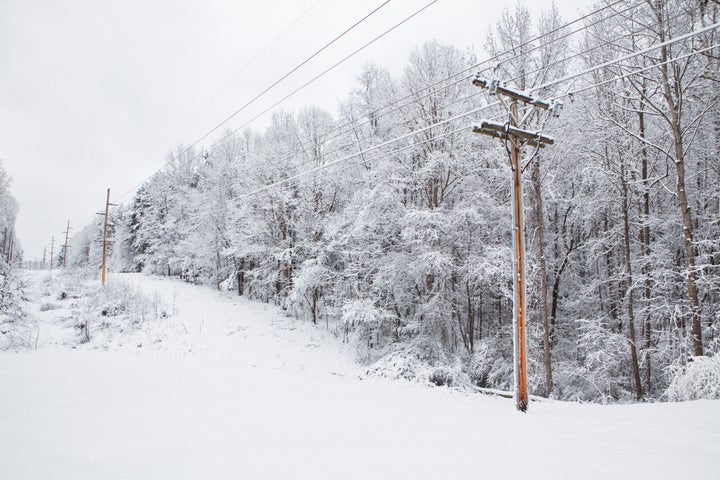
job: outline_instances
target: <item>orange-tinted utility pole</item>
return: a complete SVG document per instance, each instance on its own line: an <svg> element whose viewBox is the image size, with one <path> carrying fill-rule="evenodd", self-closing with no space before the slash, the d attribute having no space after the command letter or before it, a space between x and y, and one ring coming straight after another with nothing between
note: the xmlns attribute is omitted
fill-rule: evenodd
<svg viewBox="0 0 720 480"><path fill-rule="evenodd" d="M513 223L514 267L514 320L513 325L515 343L514 368L516 375L516 401L518 410L526 412L528 403L527 380L526 316L526 286L525 263L525 233L523 207L521 151L517 137L510 140L510 157L513 176L513 190L512 201ZM510 125L516 127L518 115L518 100L512 99L510 107Z"/></svg>
<svg viewBox="0 0 720 480"><path fill-rule="evenodd" d="M557 115L562 104L558 102L549 103L534 98L524 92L508 87L497 80L488 81L477 75L472 84L489 90L490 94L502 96L501 101L507 108L509 115L508 122L504 124L484 120L473 128L474 132L503 140L509 153L511 170L513 174L512 183L513 246L514 254L513 270L514 310L513 326L514 338L514 352L515 396L517 409L523 412L527 411L528 401L527 381L526 310L525 240L522 182L522 148L527 145L539 148L555 143L553 139L536 132L520 129L533 111L529 106L552 111ZM523 118L520 117L519 101L524 103Z"/></svg>

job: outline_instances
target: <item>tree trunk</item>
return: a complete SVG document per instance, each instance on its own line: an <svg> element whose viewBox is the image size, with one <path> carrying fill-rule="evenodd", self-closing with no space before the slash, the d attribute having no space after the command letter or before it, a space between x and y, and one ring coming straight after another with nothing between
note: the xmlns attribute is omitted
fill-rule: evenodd
<svg viewBox="0 0 720 480"><path fill-rule="evenodd" d="M668 66L668 46L663 46L660 50L661 74L660 81L665 102L670 114L668 119L672 133L674 144L674 161L676 173L676 193L683 226L683 238L685 273L691 320L691 334L693 346L693 352L695 356L703 356L703 351L697 283L696 260L696 253L693 241L693 223L686 191L685 172L685 157L683 131L682 125L683 89L682 77L678 66L674 63ZM660 1L655 6L658 24L659 41L666 42L666 35L665 2Z"/></svg>
<svg viewBox="0 0 720 480"><path fill-rule="evenodd" d="M316 286L314 289L313 287L312 300L311 310L312 316L312 320L313 324L317 325L317 305L319 297L319 290Z"/></svg>
<svg viewBox="0 0 720 480"><path fill-rule="evenodd" d="M644 364L645 392L652 392L652 366L651 359L652 337L650 308L651 304L650 261L650 228L649 224L650 214L650 201L648 177L648 154L647 147L643 146L641 153L641 180L643 191L642 196L640 242L641 247L643 284L643 301L645 310L643 328L644 346ZM639 136L645 140L645 129L644 102L641 101L639 116ZM645 95L645 89L643 85L643 95Z"/></svg>
<svg viewBox="0 0 720 480"><path fill-rule="evenodd" d="M244 279L245 275L244 271L245 261L243 257L240 261L239 268L237 274L238 295L243 297L244 293Z"/></svg>
<svg viewBox="0 0 720 480"><path fill-rule="evenodd" d="M620 159L620 177L622 197L623 239L625 284L625 292L627 312L627 336L630 349L630 359L633 379L635 387L636 399L641 400L643 393L636 344L635 325L634 314L633 279L630 246L629 215L629 203L628 198L629 194L626 181L624 159Z"/></svg>
<svg viewBox="0 0 720 480"><path fill-rule="evenodd" d="M475 319L475 313L472 306L471 295L471 291L469 282L466 278L465 284L466 288L467 307L468 311L467 324L468 348L470 353L474 352Z"/></svg>
<svg viewBox="0 0 720 480"><path fill-rule="evenodd" d="M691 312L691 333L693 345L694 356L703 356L703 351L697 283L696 264L696 255L693 240L693 226L691 214L685 189L685 169L683 155L682 137L676 136L676 159L675 163L677 179L676 187L679 207L681 213L683 225L683 244L684 248L687 289Z"/></svg>
<svg viewBox="0 0 720 480"><path fill-rule="evenodd" d="M535 218L537 226L537 245L539 264L540 286L540 313L543 331L544 365L545 369L546 391L548 396L552 393L553 389L551 358L550 329L548 315L548 281L546 259L544 249L544 221L540 175L539 159L535 159L532 163L530 180L533 188L535 200Z"/></svg>

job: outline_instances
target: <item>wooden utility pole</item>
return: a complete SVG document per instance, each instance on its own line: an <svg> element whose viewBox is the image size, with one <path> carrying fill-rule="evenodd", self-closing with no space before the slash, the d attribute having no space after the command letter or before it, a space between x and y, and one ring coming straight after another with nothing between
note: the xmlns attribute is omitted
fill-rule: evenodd
<svg viewBox="0 0 720 480"><path fill-rule="evenodd" d="M50 267L50 273L52 273L53 262L54 246L54 236L52 236L51 244L50 261L49 265Z"/></svg>
<svg viewBox="0 0 720 480"><path fill-rule="evenodd" d="M3 236L2 245L0 246L2 255L5 256L6 256L6 251L7 233L7 229L6 227L3 231Z"/></svg>
<svg viewBox="0 0 720 480"><path fill-rule="evenodd" d="M12 263L13 259L14 251L14 239L15 235L13 230L11 230L10 237L10 242L9 251L7 259L8 264Z"/></svg>
<svg viewBox="0 0 720 480"><path fill-rule="evenodd" d="M514 270L514 293L515 291L513 328L515 342L514 369L516 373L516 400L517 408L523 412L527 410L528 401L527 384L526 327L526 286L525 263L525 233L523 209L521 150L517 136L513 137L510 143L511 168L513 175L513 187L512 202L513 220ZM518 105L517 100L513 99L510 108L510 126L517 126L518 112Z"/></svg>
<svg viewBox="0 0 720 480"><path fill-rule="evenodd" d="M101 279L101 283L103 287L106 282L106 276L107 254L107 240L108 222L110 202L110 190L108 187L107 192L106 207L104 217L103 240L102 266Z"/></svg>
<svg viewBox="0 0 720 480"><path fill-rule="evenodd" d="M510 166L513 174L512 183L513 249L514 250L513 275L514 305L513 329L514 335L514 376L516 405L518 410L526 412L528 404L527 377L526 316L525 236L523 209L522 174L522 148L527 145L539 148L555 143L553 139L536 132L521 129L534 109L523 108L524 117L520 117L519 104L553 111L557 114L562 105L558 102L550 103L536 99L524 92L510 88L496 80L488 81L477 75L473 81L473 85L488 89L491 95L501 95L501 101L507 109L509 114L508 122L504 124L484 120L473 128L474 132L503 140L509 153Z"/></svg>
<svg viewBox="0 0 720 480"><path fill-rule="evenodd" d="M66 268L67 260L67 253L69 236L70 226L70 220L68 220L66 229L65 234L65 242L63 246L63 268Z"/></svg>

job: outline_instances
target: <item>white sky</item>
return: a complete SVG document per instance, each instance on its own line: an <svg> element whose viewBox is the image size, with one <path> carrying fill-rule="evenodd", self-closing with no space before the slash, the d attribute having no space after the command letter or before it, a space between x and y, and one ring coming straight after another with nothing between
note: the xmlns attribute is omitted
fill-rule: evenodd
<svg viewBox="0 0 720 480"><path fill-rule="evenodd" d="M112 201L127 201L131 195L119 198L163 165L167 152L179 143L191 144L236 109L384 1L380 0L339 1L321 0L257 60L198 112L190 116L269 42L317 0L281 0L258 2L227 0L0 0L0 159L13 180L11 190L21 207L17 228L27 261L40 257L54 234L58 245L68 218L75 227L88 223L104 206L106 188L112 188ZM372 61L400 73L412 48L434 38L462 49L473 46L480 59L486 55L482 47L488 26L498 18L503 8L516 4L480 0L441 0L282 105L288 110L315 103L334 113L337 100L350 91L363 64ZM430 0L391 0L389 4L230 122L229 127L238 126L377 35L426 4ZM577 18L581 9L587 11L591 0L558 0L565 21ZM550 4L549 0L527 2L534 11ZM203 142L208 146L220 132ZM262 119L251 126L263 126Z"/></svg>

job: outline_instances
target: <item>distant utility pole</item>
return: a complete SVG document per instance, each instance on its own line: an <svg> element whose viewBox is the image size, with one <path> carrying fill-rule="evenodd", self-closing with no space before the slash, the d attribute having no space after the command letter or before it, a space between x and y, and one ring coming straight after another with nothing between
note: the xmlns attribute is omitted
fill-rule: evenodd
<svg viewBox="0 0 720 480"><path fill-rule="evenodd" d="M473 132L501 139L509 153L510 165L513 175L513 193L512 197L514 264L514 317L513 321L514 343L514 356L515 396L517 409L524 412L528 409L527 379L526 316L526 293L524 220L523 213L522 172L523 167L521 161L523 147L527 145L538 149L547 145L551 145L555 142L551 137L545 136L538 131L530 131L522 129L536 108L553 111L557 116L563 104L559 102L550 103L536 99L524 92L507 87L498 80L487 81L477 74L472 84L489 90L490 95L500 95L499 99L509 113L508 122L502 124L485 120L473 127ZM520 119L519 102L530 108L524 108L524 116Z"/></svg>
<svg viewBox="0 0 720 480"><path fill-rule="evenodd" d="M106 206L104 216L103 241L102 269L101 276L101 283L103 287L106 282L107 258L107 245L108 241L107 236L108 230L109 208L111 206L116 206L110 203L110 190L108 187L107 192Z"/></svg>
<svg viewBox="0 0 720 480"><path fill-rule="evenodd" d="M49 264L50 270L51 275L52 273L53 262L54 248L54 236L52 236L51 245L50 260Z"/></svg>
<svg viewBox="0 0 720 480"><path fill-rule="evenodd" d="M71 228L70 225L70 220L68 220L66 229L65 234L65 242L63 246L63 268L66 268L67 258L67 253L69 236L69 232Z"/></svg>
<svg viewBox="0 0 720 480"><path fill-rule="evenodd" d="M14 251L14 240L15 234L13 230L11 230L10 237L9 251L7 259L8 264L12 263L13 259Z"/></svg>

